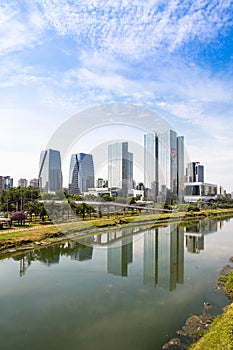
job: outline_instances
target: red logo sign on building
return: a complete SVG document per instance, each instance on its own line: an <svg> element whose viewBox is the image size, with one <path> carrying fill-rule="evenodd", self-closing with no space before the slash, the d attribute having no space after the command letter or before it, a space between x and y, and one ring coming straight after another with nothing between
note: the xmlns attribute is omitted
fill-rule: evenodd
<svg viewBox="0 0 233 350"><path fill-rule="evenodd" d="M177 152L175 148L172 148L171 151L172 159L175 160L177 155Z"/></svg>

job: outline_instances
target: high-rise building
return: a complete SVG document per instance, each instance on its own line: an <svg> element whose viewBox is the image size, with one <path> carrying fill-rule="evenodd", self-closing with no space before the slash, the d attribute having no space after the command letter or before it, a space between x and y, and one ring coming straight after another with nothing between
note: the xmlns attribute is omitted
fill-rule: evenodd
<svg viewBox="0 0 233 350"><path fill-rule="evenodd" d="M164 184L171 193L176 194L177 192L177 134L174 130L169 130L159 135L159 184L161 189Z"/></svg>
<svg viewBox="0 0 233 350"><path fill-rule="evenodd" d="M183 201L184 193L184 138L183 136L179 136L178 138L177 136L177 193L178 199L179 201Z"/></svg>
<svg viewBox="0 0 233 350"><path fill-rule="evenodd" d="M159 200L163 201L170 198L177 198L181 201L183 200L184 186L184 137L182 136L177 137L177 133L172 130L168 130L160 134L152 133L144 135L144 182L146 189L146 196L155 201Z"/></svg>
<svg viewBox="0 0 233 350"><path fill-rule="evenodd" d="M25 179L22 178L18 180L18 186L20 187L24 187L25 189L28 185L28 181L29 180Z"/></svg>
<svg viewBox="0 0 233 350"><path fill-rule="evenodd" d="M204 167L202 164L201 166L199 162L191 162L187 164L186 173L186 182L190 183L191 182L204 182Z"/></svg>
<svg viewBox="0 0 233 350"><path fill-rule="evenodd" d="M47 192L52 193L62 189L62 180L61 161L60 152L56 150L49 149L41 152L39 166L39 186L41 191L43 192Z"/></svg>
<svg viewBox="0 0 233 350"><path fill-rule="evenodd" d="M127 197L128 193L132 186L133 172L133 154L128 151L128 142L118 143L112 144L108 146L108 184L110 188L115 187L121 189L121 196Z"/></svg>
<svg viewBox="0 0 233 350"><path fill-rule="evenodd" d="M196 178L196 182L204 182L204 166L199 164L196 164L196 173L195 171Z"/></svg>
<svg viewBox="0 0 233 350"><path fill-rule="evenodd" d="M144 184L146 188L150 190L149 191L147 190L149 198L156 201L156 199L158 195L158 187L159 183L158 172L158 150L158 135L155 133L151 133L144 135Z"/></svg>
<svg viewBox="0 0 233 350"><path fill-rule="evenodd" d="M85 192L90 188L94 188L94 169L93 158L91 154L79 153L77 154L72 154L70 163L69 180L69 193L75 194L79 194Z"/></svg>
<svg viewBox="0 0 233 350"><path fill-rule="evenodd" d="M13 187L13 178L12 178L9 176L0 176L0 193L4 192L3 191Z"/></svg>

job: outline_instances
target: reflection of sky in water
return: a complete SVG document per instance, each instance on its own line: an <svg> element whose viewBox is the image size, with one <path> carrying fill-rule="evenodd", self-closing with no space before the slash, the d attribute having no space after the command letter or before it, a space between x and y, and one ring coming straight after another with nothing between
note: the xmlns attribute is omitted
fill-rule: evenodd
<svg viewBox="0 0 233 350"><path fill-rule="evenodd" d="M128 236L122 247L118 242L116 249L113 241L110 245L111 249L106 246L97 248L88 247L82 251L75 249L75 241L68 249L63 245L60 256L56 248L35 252L42 261L32 260L28 267L28 253L24 256L25 270L23 277L19 277L19 268L23 269L22 260L5 259L0 262L1 289L0 294L1 310L0 321L1 325L0 339L4 349L16 348L21 349L29 348L32 343L34 349L64 348L97 349L141 349L160 348L167 338L174 336L186 317L201 310L204 300L220 308L226 303L226 298L215 294L212 288L218 272L232 254L232 222L225 222L221 230L215 233L214 227L219 228L214 222L205 227L204 246L199 253L191 253L186 248L186 235L202 234L203 227L194 228L181 229L180 233L184 235L183 242L177 243L177 229L171 233L168 227L151 231L134 240ZM14 329L14 337L9 336ZM178 253L183 246L183 252ZM118 265L113 267L115 261Z"/></svg>

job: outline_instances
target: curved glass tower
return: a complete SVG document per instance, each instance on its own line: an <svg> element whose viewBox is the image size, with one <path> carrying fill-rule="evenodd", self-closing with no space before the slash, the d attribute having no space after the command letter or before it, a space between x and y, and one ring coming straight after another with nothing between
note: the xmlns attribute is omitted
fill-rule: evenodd
<svg viewBox="0 0 233 350"><path fill-rule="evenodd" d="M56 150L49 149L41 152L40 156L39 169L39 186L41 191L43 192L47 192L52 193L62 189L62 180L61 161L60 152Z"/></svg>
<svg viewBox="0 0 233 350"><path fill-rule="evenodd" d="M91 154L79 153L77 154L72 154L70 163L69 180L69 193L74 194L79 194L87 191L88 188L93 188L94 186L94 169L93 158Z"/></svg>

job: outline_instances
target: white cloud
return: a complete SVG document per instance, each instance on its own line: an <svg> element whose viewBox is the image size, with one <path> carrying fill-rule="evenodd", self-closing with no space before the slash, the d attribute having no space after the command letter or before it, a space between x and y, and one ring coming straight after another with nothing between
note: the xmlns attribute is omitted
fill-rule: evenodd
<svg viewBox="0 0 233 350"><path fill-rule="evenodd" d="M4 55L4 54L18 50L22 50L26 48L30 48L39 43L40 37L41 32L44 27L45 22L39 13L37 8L30 8L30 14L28 18L25 14L21 12L21 10L17 3L13 3L5 2L0 7L0 56Z"/></svg>
<svg viewBox="0 0 233 350"><path fill-rule="evenodd" d="M210 2L206 0L192 2L188 0L184 1L179 0L159 1L123 1L119 0L111 1L102 0L85 2L81 0L72 2L68 2L65 0L37 0L43 10L44 17L47 21L49 26L55 29L59 35L63 36L67 35L76 38L78 42L85 40L92 48L97 48L106 50L112 52L129 55L140 56L151 51L156 51L162 49L173 51L191 39L196 38L202 42L210 39L216 36L219 32L227 29L232 23L231 8L232 4L231 1L220 2L215 0Z"/></svg>

